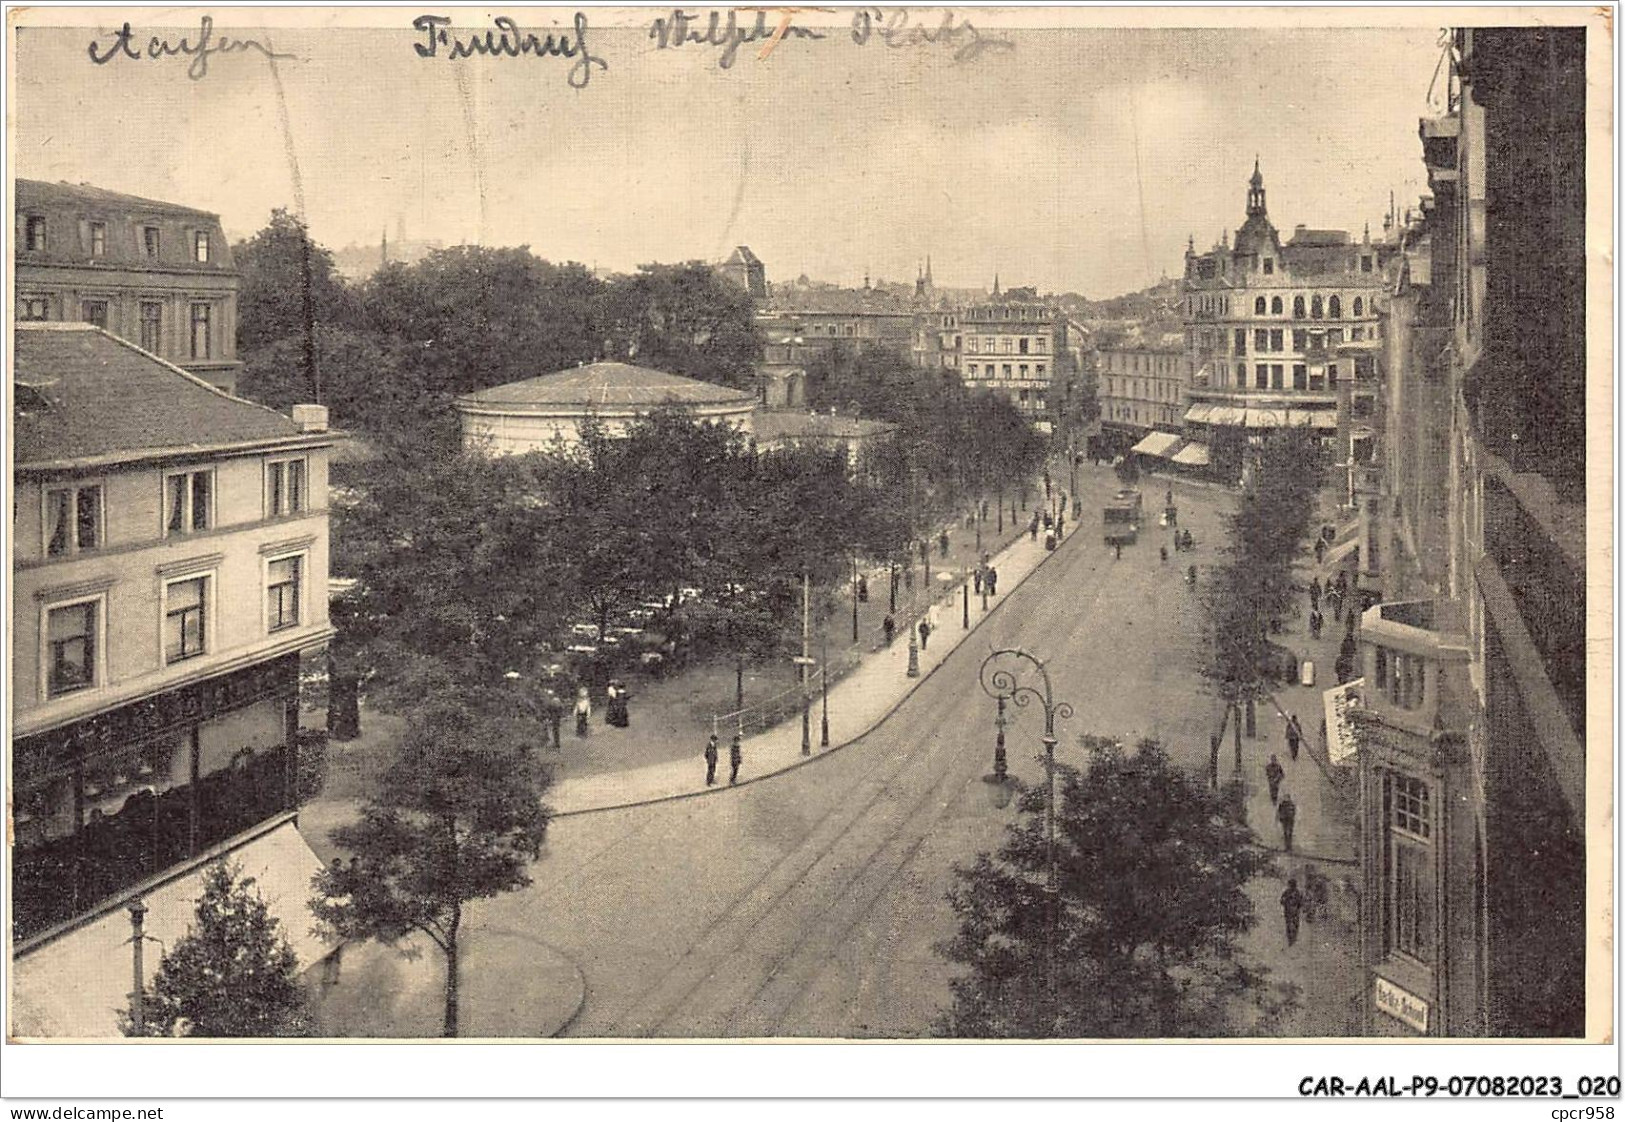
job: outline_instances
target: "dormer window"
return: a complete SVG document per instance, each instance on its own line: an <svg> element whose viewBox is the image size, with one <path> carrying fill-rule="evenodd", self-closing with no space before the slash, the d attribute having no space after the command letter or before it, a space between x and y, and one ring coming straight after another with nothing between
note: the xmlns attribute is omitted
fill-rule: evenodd
<svg viewBox="0 0 1625 1122"><path fill-rule="evenodd" d="M46 247L46 219L42 216L28 216L25 221L25 243L28 251L44 251Z"/></svg>
<svg viewBox="0 0 1625 1122"><path fill-rule="evenodd" d="M155 259L160 256L160 231L159 227L152 225L141 226L141 243L144 257Z"/></svg>
<svg viewBox="0 0 1625 1122"><path fill-rule="evenodd" d="M104 257L106 253L106 242L107 228L105 222L90 222L89 227L89 250L91 257L96 258Z"/></svg>
<svg viewBox="0 0 1625 1122"><path fill-rule="evenodd" d="M194 260L199 263L207 263L209 259L209 235L207 231L196 231L194 235Z"/></svg>
<svg viewBox="0 0 1625 1122"><path fill-rule="evenodd" d="M1265 275L1272 275L1274 272L1274 260L1266 257L1263 262L1263 271Z"/></svg>

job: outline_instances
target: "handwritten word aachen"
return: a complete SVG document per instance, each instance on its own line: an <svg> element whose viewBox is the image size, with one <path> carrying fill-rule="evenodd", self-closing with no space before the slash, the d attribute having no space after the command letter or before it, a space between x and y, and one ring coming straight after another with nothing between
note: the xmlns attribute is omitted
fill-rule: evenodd
<svg viewBox="0 0 1625 1122"><path fill-rule="evenodd" d="M729 9L725 18L715 10L709 12L702 29L700 16L675 8L668 17L655 18L650 25L649 36L659 49L675 48L689 43L713 46L719 50L718 65L725 70L732 66L740 47L747 43L762 41L764 45L757 58L764 60L787 35L820 41L826 35L810 28L795 25L792 20L798 11L824 9L764 8ZM755 22L741 27L738 17L740 11L755 13ZM770 28L767 21L770 13L778 15L777 23Z"/></svg>
<svg viewBox="0 0 1625 1122"><path fill-rule="evenodd" d="M873 7L860 9L852 16L851 31L853 41L861 46L876 38L889 48L896 49L938 44L957 47L952 56L955 62L969 62L988 50L1010 51L1016 45L1008 39L984 37L970 21L957 16L952 10L943 10L940 22L934 27L924 24L913 24L909 9L898 8L889 10Z"/></svg>
<svg viewBox="0 0 1625 1122"><path fill-rule="evenodd" d="M213 36L213 16L203 15L196 40L182 36L176 43L160 35L151 35L142 48L136 44L137 36L129 22L124 23L105 50L101 49L100 42L94 39L88 46L89 59L96 65L105 65L118 56L136 61L174 56L190 56L192 61L186 73L190 79L197 80L206 76L212 55L255 50L268 59L292 59L296 55L275 52L269 44L253 39L234 39L225 35Z"/></svg>
<svg viewBox="0 0 1625 1122"><path fill-rule="evenodd" d="M588 23L585 13L578 12L574 14L573 32L548 32L541 35L521 29L512 18L503 16L492 18L494 29L463 35L446 30L452 21L448 16L422 15L413 20L412 27L425 35L424 41L413 45L418 57L433 58L440 55L440 48L446 48L444 56L454 60L478 55L516 58L529 55L538 58L560 57L577 60L567 73L568 84L575 89L585 88L589 83L594 67L607 71L607 61L591 54L587 41Z"/></svg>

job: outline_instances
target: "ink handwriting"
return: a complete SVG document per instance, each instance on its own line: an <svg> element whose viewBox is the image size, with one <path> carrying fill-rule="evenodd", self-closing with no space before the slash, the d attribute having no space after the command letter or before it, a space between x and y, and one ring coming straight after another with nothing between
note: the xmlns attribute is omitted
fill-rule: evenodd
<svg viewBox="0 0 1625 1122"><path fill-rule="evenodd" d="M135 61L176 56L190 56L192 60L186 72L189 79L198 80L206 76L210 59L213 55L255 50L268 59L293 59L295 54L275 52L269 43L253 39L236 39L224 35L214 36L212 15L203 15L195 40L184 36L175 42L158 35L149 36L144 45L137 45L137 36L129 22L124 23L104 50L99 40L92 40L88 48L89 59L96 65L105 65L120 57Z"/></svg>
<svg viewBox="0 0 1625 1122"><path fill-rule="evenodd" d="M413 45L420 58L446 57L455 61L475 55L516 58L523 57L575 59L565 78L572 88L581 89L589 85L594 69L608 70L608 62L603 58L592 54L588 44L588 22L585 12L576 12L573 21L573 31L538 33L524 31L512 18L501 16L492 18L493 29L466 34L449 31L450 17L424 14L414 19L412 27L424 35L424 40Z"/></svg>

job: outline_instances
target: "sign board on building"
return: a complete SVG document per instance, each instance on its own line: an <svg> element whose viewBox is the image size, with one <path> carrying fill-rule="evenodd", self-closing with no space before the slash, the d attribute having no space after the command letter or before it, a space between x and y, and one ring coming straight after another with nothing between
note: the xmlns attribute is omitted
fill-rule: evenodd
<svg viewBox="0 0 1625 1122"><path fill-rule="evenodd" d="M1422 1033L1428 1032L1429 1003L1379 976L1374 979L1374 996L1376 1009L1395 1018Z"/></svg>
<svg viewBox="0 0 1625 1122"><path fill-rule="evenodd" d="M1324 691L1323 698L1327 751L1331 763L1338 766L1354 766L1358 745L1347 714L1350 707L1359 705L1364 681L1362 677Z"/></svg>

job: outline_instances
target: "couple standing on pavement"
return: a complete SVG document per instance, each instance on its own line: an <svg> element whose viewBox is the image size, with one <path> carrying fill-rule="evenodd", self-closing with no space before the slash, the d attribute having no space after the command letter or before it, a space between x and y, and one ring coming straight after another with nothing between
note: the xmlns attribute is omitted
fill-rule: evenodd
<svg viewBox="0 0 1625 1122"><path fill-rule="evenodd" d="M706 782L707 787L715 785L718 756L718 737L714 732L710 737L703 754L707 765ZM729 784L735 786L743 758L740 732L736 731L731 741L729 753L730 757L730 771Z"/></svg>

